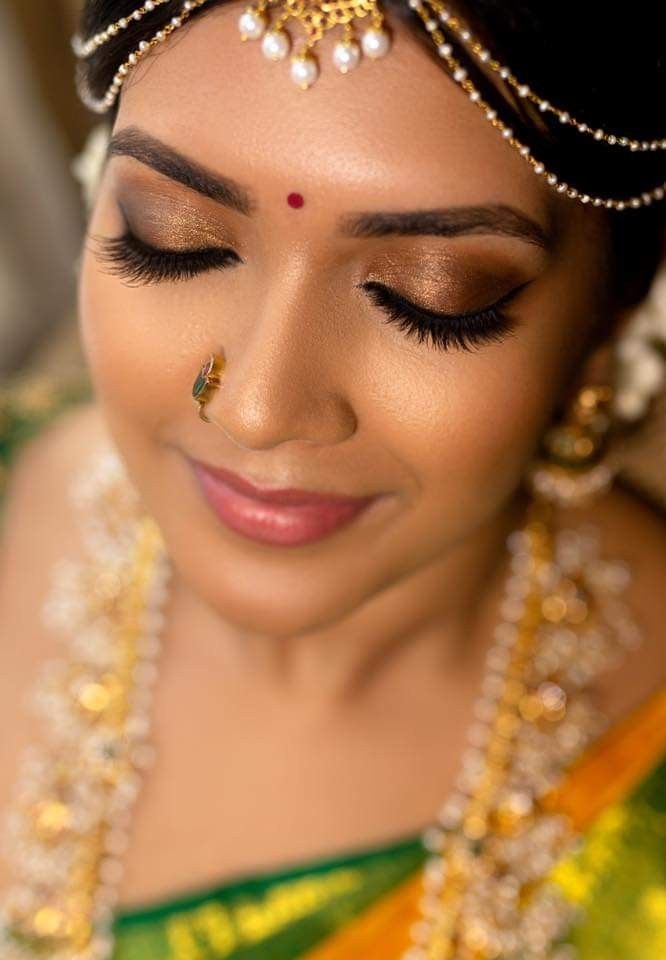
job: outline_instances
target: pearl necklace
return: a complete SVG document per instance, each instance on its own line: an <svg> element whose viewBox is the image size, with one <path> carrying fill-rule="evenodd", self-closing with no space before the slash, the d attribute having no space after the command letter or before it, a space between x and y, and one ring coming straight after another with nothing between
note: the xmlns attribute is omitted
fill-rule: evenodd
<svg viewBox="0 0 666 960"><path fill-rule="evenodd" d="M562 531L554 537L537 508L535 518L508 539L512 567L493 644L487 655L486 671L456 786L439 812L437 825L424 832L423 843L432 854L424 870L420 920L410 929L412 945L403 955L403 960L491 960L574 960L574 947L563 941L577 914L554 885L544 880L551 867L581 840L566 815L549 812L549 797L583 749L608 726L608 718L593 705L589 695L590 681L641 643L640 634L620 596L629 581L626 567L600 558L597 532L591 527Z"/></svg>
<svg viewBox="0 0 666 960"><path fill-rule="evenodd" d="M430 855L424 867L421 918L410 929L412 943L401 960L461 960L497 957L525 960L571 960L570 946L553 946L573 919L570 908L542 879L560 854L577 841L565 817L548 813L543 801L584 746L608 724L585 695L593 677L640 643L640 635L620 597L629 577L625 568L600 559L596 533L589 528L552 535L537 503L524 529L510 536L511 570L498 625L455 787L422 840ZM113 951L112 923L128 844L132 807L139 794L142 778L155 759L149 738L152 693L157 677L170 563L158 527L140 511L138 497L114 448L103 448L71 489L82 523L83 563L61 560L53 570L53 585L44 607L44 624L67 635L67 654L45 663L31 701L46 721L46 742L25 752L7 822L6 851L14 867L14 883L0 899L0 960L31 960L47 951L51 960L109 960Z"/></svg>

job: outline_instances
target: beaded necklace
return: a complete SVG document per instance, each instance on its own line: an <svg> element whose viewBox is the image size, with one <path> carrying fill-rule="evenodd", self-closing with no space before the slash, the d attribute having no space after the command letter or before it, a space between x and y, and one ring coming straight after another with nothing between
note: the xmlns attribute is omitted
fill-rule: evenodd
<svg viewBox="0 0 666 960"><path fill-rule="evenodd" d="M629 579L626 567L601 558L597 532L591 527L554 532L550 507L537 498L522 529L510 535L511 569L501 610L457 782L422 841L430 854L424 869L420 919L411 927L411 944L401 960L484 960L572 960L574 950L564 939L576 915L544 877L556 860L579 840L566 816L548 811L548 798L567 768L609 723L588 696L592 680L642 641L621 595ZM152 692L157 677L170 563L156 522L140 511L138 497L114 448L97 450L90 467L73 484L71 494L82 522L83 562L60 561L54 569L52 587L44 607L44 623L66 635L65 654L44 664L31 701L47 723L44 745L26 750L7 822L6 849L15 872L13 884L0 900L0 960L107 960L113 955L112 923L128 844L132 809L155 754L150 740Z"/></svg>

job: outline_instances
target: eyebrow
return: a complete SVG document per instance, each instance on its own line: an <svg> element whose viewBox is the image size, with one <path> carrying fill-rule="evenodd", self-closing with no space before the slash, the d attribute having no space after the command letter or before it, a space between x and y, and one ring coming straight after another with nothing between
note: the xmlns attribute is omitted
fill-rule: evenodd
<svg viewBox="0 0 666 960"><path fill-rule="evenodd" d="M547 250L552 247L553 235L538 222L513 206L497 203L486 205L467 205L424 210L389 212L373 211L344 214L339 221L339 231L343 236L355 238L375 238L389 236L411 236L424 235L448 237L477 234L506 236L519 239ZM132 158L170 179L220 204L247 216L252 216L257 207L251 191L233 179L214 172L137 127L127 127L112 136L107 151L107 157L124 156Z"/></svg>

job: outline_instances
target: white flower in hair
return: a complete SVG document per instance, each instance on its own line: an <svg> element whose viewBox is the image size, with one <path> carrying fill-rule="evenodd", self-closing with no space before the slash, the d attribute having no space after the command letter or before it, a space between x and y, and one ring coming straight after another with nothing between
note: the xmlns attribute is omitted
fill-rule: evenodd
<svg viewBox="0 0 666 960"><path fill-rule="evenodd" d="M614 411L619 418L630 421L638 419L645 414L650 402L663 388L666 375L666 261L664 259L655 277L648 295L636 310L623 335L619 338L616 350L618 365L617 386L614 403Z"/></svg>
<svg viewBox="0 0 666 960"><path fill-rule="evenodd" d="M80 154L76 156L72 163L72 172L81 185L85 204L88 211L92 208L97 189L103 172L106 155L111 133L111 129L109 123L100 123L91 130Z"/></svg>

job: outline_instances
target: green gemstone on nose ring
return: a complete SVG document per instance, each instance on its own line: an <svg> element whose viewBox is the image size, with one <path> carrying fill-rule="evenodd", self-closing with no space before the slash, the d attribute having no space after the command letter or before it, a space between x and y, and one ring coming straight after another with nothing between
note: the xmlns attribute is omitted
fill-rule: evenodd
<svg viewBox="0 0 666 960"><path fill-rule="evenodd" d="M220 383L220 374L223 367L222 358L212 353L209 358L203 363L195 379L192 389L192 398L198 407L200 419L206 422L211 422L205 411L205 405L208 401L212 392Z"/></svg>

